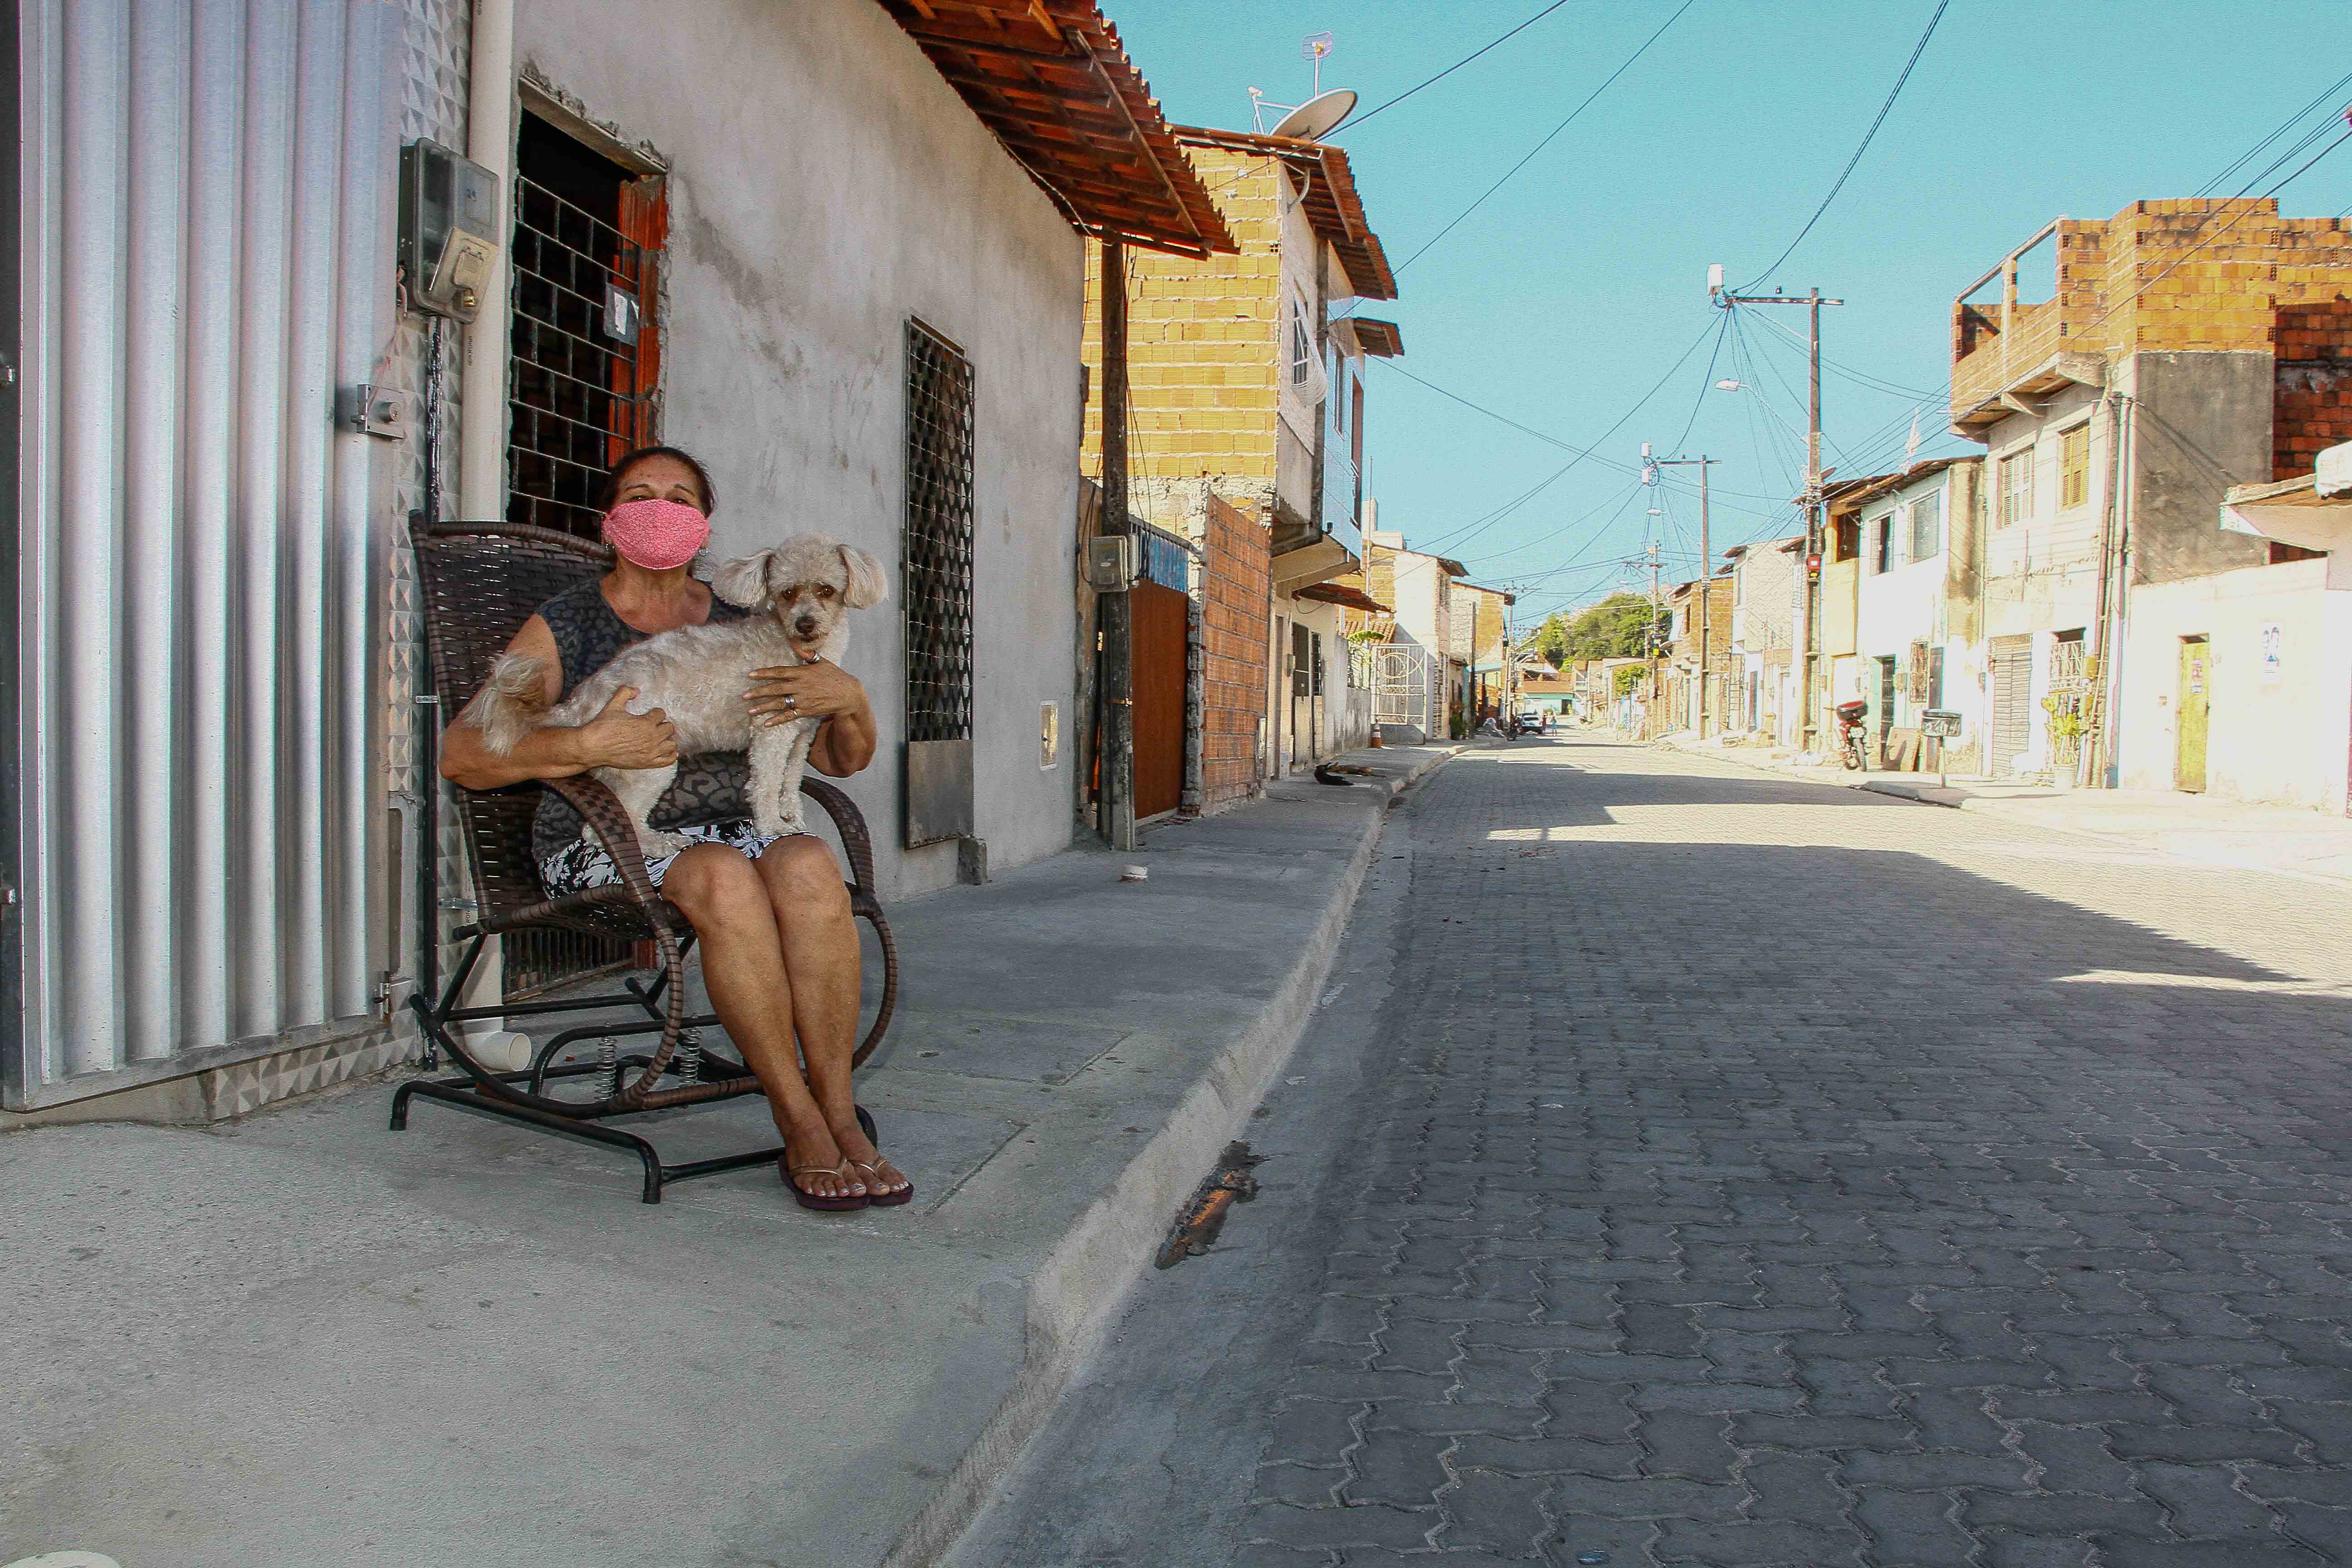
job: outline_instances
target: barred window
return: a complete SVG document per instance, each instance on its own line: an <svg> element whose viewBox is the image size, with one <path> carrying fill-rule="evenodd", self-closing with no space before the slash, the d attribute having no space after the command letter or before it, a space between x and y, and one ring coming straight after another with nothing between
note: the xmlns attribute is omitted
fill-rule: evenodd
<svg viewBox="0 0 2352 1568"><path fill-rule="evenodd" d="M596 502L608 465L625 451L652 441L659 357L654 305L666 209L661 179L639 176L528 113L519 137L511 241L513 306L509 329L509 519L597 539L602 521Z"/></svg>
<svg viewBox="0 0 2352 1568"><path fill-rule="evenodd" d="M957 347L912 318L907 332L907 508L903 548L907 658L907 738L912 742L969 739L971 735L973 686L972 653L974 385L971 365Z"/></svg>

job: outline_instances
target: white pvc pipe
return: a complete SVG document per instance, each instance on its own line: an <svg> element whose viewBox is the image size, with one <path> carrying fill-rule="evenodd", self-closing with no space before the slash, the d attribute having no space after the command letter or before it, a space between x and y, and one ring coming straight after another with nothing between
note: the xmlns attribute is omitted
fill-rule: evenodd
<svg viewBox="0 0 2352 1568"><path fill-rule="evenodd" d="M460 395L458 516L471 521L503 518L506 500L507 374L512 216L515 91L513 0L476 0L471 47L467 156L495 174L501 195L501 242L475 320L465 330Z"/></svg>
<svg viewBox="0 0 2352 1568"><path fill-rule="evenodd" d="M511 241L515 196L513 159L515 98L513 0L475 0L470 57L467 156L493 173L500 194L500 243L475 320L465 327L460 391L457 517L468 521L503 519L507 501L508 364ZM503 994L502 942L491 942L467 986L467 1005L494 1005ZM500 1021L490 1021L484 1026L501 1034Z"/></svg>

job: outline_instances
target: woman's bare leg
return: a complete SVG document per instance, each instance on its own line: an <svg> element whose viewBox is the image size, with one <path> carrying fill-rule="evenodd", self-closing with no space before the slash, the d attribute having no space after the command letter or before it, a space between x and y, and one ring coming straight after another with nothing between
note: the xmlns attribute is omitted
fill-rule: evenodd
<svg viewBox="0 0 2352 1568"><path fill-rule="evenodd" d="M866 1190L851 1171L835 1176L805 1168L840 1166L845 1154L800 1068L793 1031L793 1000L772 904L761 874L738 850L719 845L698 845L682 851L665 877L661 892L685 913L698 934L705 982L714 1010L765 1089L775 1122L785 1138L788 1165L803 1173L796 1181L812 1197L854 1196Z"/></svg>
<svg viewBox="0 0 2352 1568"><path fill-rule="evenodd" d="M860 1005L861 957L855 921L839 865L828 847L813 836L794 836L772 844L758 863L778 931L808 1084L835 1142L847 1158L872 1165L881 1159L856 1119L851 1074ZM893 1191L906 1184L903 1175L885 1170L880 1191Z"/></svg>

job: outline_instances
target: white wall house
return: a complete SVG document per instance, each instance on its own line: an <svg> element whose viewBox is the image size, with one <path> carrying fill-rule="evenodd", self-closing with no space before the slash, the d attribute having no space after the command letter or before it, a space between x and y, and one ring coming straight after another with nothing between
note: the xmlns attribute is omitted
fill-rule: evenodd
<svg viewBox="0 0 2352 1568"><path fill-rule="evenodd" d="M1985 708L1978 647L1954 616L1953 542L1969 537L1963 516L1971 494L1962 481L1974 466L1972 460L1923 465L1927 471L1866 501L1862 510L1862 550L1857 593L1856 637L1861 672L1860 694L1867 700L1874 739L1893 729L1916 729L1929 709L1958 712L1964 728L1951 749L1964 752L1975 747Z"/></svg>
<svg viewBox="0 0 2352 1568"><path fill-rule="evenodd" d="M1005 20L1006 46L1072 60L1054 89L1128 133L1018 162L997 134L1045 108L993 94L957 60L968 44L864 0L709 0L688 26L665 1L259 0L231 7L27 0L23 11L25 412L17 440L20 644L13 649L22 793L0 790L21 902L8 911L5 1105L14 1111L152 1084L161 1097L115 1114L214 1115L387 1064L409 1053L416 860L464 848L417 843L419 706L406 519L509 516L593 535L593 479L616 451L654 437L697 452L715 475L714 557L814 530L874 552L887 564L891 601L858 617L846 662L870 691L882 738L875 766L846 785L872 826L886 900L954 882L958 842L907 847L900 808L910 705L908 613L955 623L924 641L960 647L955 721L971 746L971 828L1001 867L1054 853L1070 837L1075 769L1041 755L1040 704L1071 705L1084 231L1108 222L1140 243L1228 249L1232 241L1099 13L1068 5ZM427 136L491 168L507 262L471 326L415 311L397 289L395 193L403 145ZM959 531L945 591L908 605L910 422L938 415L961 425L936 465ZM337 414L362 383L410 392L408 428L364 434ZM960 366L968 402L916 384L918 343L930 366ZM430 384L442 417L416 418Z"/></svg>
<svg viewBox="0 0 2352 1568"><path fill-rule="evenodd" d="M1724 552L1732 563L1729 578L1732 597L1731 644L1737 668L1729 704L1721 720L1723 730L1782 740L1796 622L1802 535L1790 539L1759 541Z"/></svg>
<svg viewBox="0 0 2352 1568"><path fill-rule="evenodd" d="M1457 562L1405 549L1402 532L1368 528L1363 536L1367 551L1379 549L1389 552L1393 570L1391 611L1394 618L1390 641L1415 650L1411 661L1419 672L1420 711L1429 716L1423 727L1426 737L1444 739L1446 730L1450 693L1448 669L1453 637L1454 579L1467 574Z"/></svg>

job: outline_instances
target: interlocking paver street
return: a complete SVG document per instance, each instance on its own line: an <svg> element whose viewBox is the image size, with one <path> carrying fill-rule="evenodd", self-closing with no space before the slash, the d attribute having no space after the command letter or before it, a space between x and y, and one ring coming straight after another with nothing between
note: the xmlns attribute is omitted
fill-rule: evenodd
<svg viewBox="0 0 2352 1568"><path fill-rule="evenodd" d="M1549 742L1465 755L1420 788L1390 827L1411 876L1393 910L1390 984L1347 1120L1316 1131L1334 1163L1320 1215L1295 1222L1318 1248L1304 1304L1260 1303L1269 1323L1297 1322L1278 1349L1211 1371L1247 1425L1255 1471L1184 1556L1078 1532L1063 1562L1328 1564L1402 1561L1744 1564L2321 1564L2352 1558L2352 889L2146 855L1648 748Z"/></svg>

